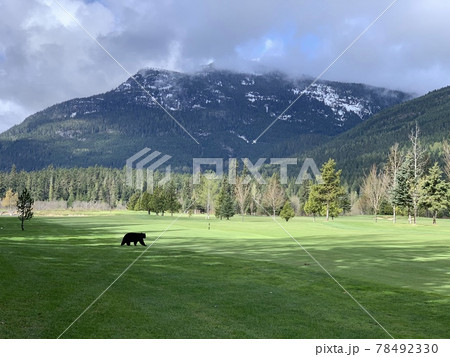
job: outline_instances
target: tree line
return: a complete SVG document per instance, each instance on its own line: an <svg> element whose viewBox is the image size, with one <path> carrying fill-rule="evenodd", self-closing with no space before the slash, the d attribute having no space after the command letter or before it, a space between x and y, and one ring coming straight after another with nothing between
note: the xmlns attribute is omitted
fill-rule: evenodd
<svg viewBox="0 0 450 357"><path fill-rule="evenodd" d="M444 166L442 170L437 161L432 163L428 154L420 142L420 130L417 124L409 135L410 147L406 150L401 151L397 142L391 147L386 163L380 168L374 165L364 179L361 191L361 201L362 205L370 208L377 221L377 216L380 211L386 212L386 208L390 207L395 224L398 211L407 215L410 223L416 223L420 212L430 214L433 218L433 224L436 224L436 218L440 215L447 213L450 208L450 146L447 142L443 142L443 158Z"/></svg>
<svg viewBox="0 0 450 357"><path fill-rule="evenodd" d="M245 215L278 215L287 220L296 215L323 216L328 220L343 214L374 214L376 220L379 214L391 214L395 223L397 215L407 215L411 223L415 223L419 215L431 215L433 220L448 213L450 198L450 145L444 142L443 169L436 163L431 163L428 154L420 142L420 131L417 125L409 135L410 147L401 150L398 144L392 146L385 163L378 167L374 164L366 175L359 190L350 190L347 184L341 180L342 170L336 170L337 163L331 158L322 165L320 181L307 176L300 184L295 184L295 178L288 179L287 183L282 183L278 174L261 173L266 183L261 183L248 173L246 166L239 170L233 183L229 182L227 176L219 177L213 172L202 172L196 184L190 174L172 173L170 180L162 186L155 186L153 190L145 186L138 190L126 185L125 170L101 167L77 168L59 168L49 167L43 170L30 172L18 171L14 167L8 172L0 172L0 195L3 210L15 211L19 192L27 189L34 202L59 202L63 208L80 207L89 208L101 203L109 209L124 208L160 215L182 211L189 213L202 213L208 216L214 215L220 219L228 219L238 214L244 219ZM156 172L154 182L159 182L164 174Z"/></svg>

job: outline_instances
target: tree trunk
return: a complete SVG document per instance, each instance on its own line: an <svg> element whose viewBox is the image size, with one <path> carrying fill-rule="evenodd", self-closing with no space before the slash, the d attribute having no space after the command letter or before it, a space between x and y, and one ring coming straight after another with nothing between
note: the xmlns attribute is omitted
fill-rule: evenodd
<svg viewBox="0 0 450 357"><path fill-rule="evenodd" d="M410 211L408 214L408 221L410 225L412 223L412 219Z"/></svg>
<svg viewBox="0 0 450 357"><path fill-rule="evenodd" d="M393 209L393 223L396 223L396 207L394 204Z"/></svg>
<svg viewBox="0 0 450 357"><path fill-rule="evenodd" d="M326 211L326 221L329 221L329 205L327 202Z"/></svg>
<svg viewBox="0 0 450 357"><path fill-rule="evenodd" d="M21 230L24 231L24 217L22 217L21 220Z"/></svg>
<svg viewBox="0 0 450 357"><path fill-rule="evenodd" d="M433 216L433 225L436 225L437 211L434 211Z"/></svg>

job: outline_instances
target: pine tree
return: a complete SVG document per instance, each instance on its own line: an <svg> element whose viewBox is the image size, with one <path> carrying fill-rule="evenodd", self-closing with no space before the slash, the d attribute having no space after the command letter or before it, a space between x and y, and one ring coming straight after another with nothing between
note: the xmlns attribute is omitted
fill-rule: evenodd
<svg viewBox="0 0 450 357"><path fill-rule="evenodd" d="M130 197L127 203L127 209L130 210L135 210L136 205L138 202L140 198L140 193L136 192Z"/></svg>
<svg viewBox="0 0 450 357"><path fill-rule="evenodd" d="M154 188L152 196L151 205L151 206L156 214L158 216L160 212L163 217L166 210L165 197L165 193L162 187L158 185Z"/></svg>
<svg viewBox="0 0 450 357"><path fill-rule="evenodd" d="M220 188L219 194L217 198L216 208L215 209L215 213L216 217L221 219L226 218L227 220L235 214L234 203L231 186L228 182L226 178L223 178Z"/></svg>
<svg viewBox="0 0 450 357"><path fill-rule="evenodd" d="M339 199L345 192L344 188L341 185L341 170L337 171L335 169L336 163L333 159L329 159L321 168L321 178L323 182L312 186L311 191L315 190L315 199L318 199L324 208L324 212L326 216L326 220L328 221L330 216L330 209L333 208L333 216L337 216L337 212L342 210L339 206Z"/></svg>
<svg viewBox="0 0 450 357"><path fill-rule="evenodd" d="M145 191L144 191L141 196L140 199L140 210L148 211L146 212L150 215L151 212L153 208L152 205L152 196L149 192Z"/></svg>
<svg viewBox="0 0 450 357"><path fill-rule="evenodd" d="M436 224L436 219L438 213L450 208L450 184L442 180L442 172L437 163L429 170L428 175L421 181L420 188L420 197L419 201L420 205L432 211L433 215L433 224Z"/></svg>
<svg viewBox="0 0 450 357"><path fill-rule="evenodd" d="M300 201L300 214L302 211L306 213L305 210L305 205L308 200L311 188L314 182L310 179L306 179L301 182L298 192L299 199Z"/></svg>
<svg viewBox="0 0 450 357"><path fill-rule="evenodd" d="M18 217L21 222L21 226L22 232L24 229L24 221L26 220L30 220L33 216L33 211L32 213L33 208L34 200L32 199L30 194L26 188L25 188L19 196L18 199L17 203L17 207L19 215Z"/></svg>
<svg viewBox="0 0 450 357"><path fill-rule="evenodd" d="M343 210L342 211L343 214L346 214L350 212L352 207L350 193L345 189L344 188L344 193L338 199L338 207Z"/></svg>
<svg viewBox="0 0 450 357"><path fill-rule="evenodd" d="M178 212L182 205L178 202L177 193L176 187L174 182L172 179L166 186L164 190L164 205L166 210L170 212L173 217L173 213Z"/></svg>
<svg viewBox="0 0 450 357"><path fill-rule="evenodd" d="M280 212L280 217L286 220L286 222L290 220L288 219L295 217L295 213L290 202L288 201L287 200L285 204Z"/></svg>
<svg viewBox="0 0 450 357"><path fill-rule="evenodd" d="M343 211L342 207L339 205L339 201L334 201L329 204L328 209L328 213L332 220L341 214ZM326 215L326 208L327 206L323 205L325 206L322 206L321 215Z"/></svg>
<svg viewBox="0 0 450 357"><path fill-rule="evenodd" d="M319 187L315 185L314 184L311 188L308 199L309 200L305 203L304 208L305 213L314 215L313 216L313 220L315 221L315 219L316 215L320 213L322 209L322 204L317 187Z"/></svg>
<svg viewBox="0 0 450 357"><path fill-rule="evenodd" d="M410 223L411 223L411 212L413 205L412 198L410 190L410 182L413 177L412 167L411 162L412 164L411 156L407 155L397 174L396 179L392 193L392 204L399 207L407 209Z"/></svg>

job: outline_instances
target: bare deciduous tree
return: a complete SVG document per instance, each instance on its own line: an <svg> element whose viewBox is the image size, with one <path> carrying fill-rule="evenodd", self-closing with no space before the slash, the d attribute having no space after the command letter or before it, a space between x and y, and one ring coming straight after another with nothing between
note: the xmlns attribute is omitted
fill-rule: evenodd
<svg viewBox="0 0 450 357"><path fill-rule="evenodd" d="M290 203L292 207L294 209L294 213L297 215L300 215L301 205L300 198L296 195L291 195L289 198Z"/></svg>
<svg viewBox="0 0 450 357"><path fill-rule="evenodd" d="M423 171L426 163L425 157L425 153L420 143L419 137L420 131L417 121L415 127L411 132L409 138L412 144L411 153L413 168L413 175L412 182L410 182L410 191L412 200L413 212L413 223L416 224L419 199L420 195L420 179L423 175Z"/></svg>
<svg viewBox="0 0 450 357"><path fill-rule="evenodd" d="M279 182L278 176L275 173L270 179L265 190L263 198L263 204L271 208L273 216L275 217L277 209L279 209L285 202L285 193L283 188Z"/></svg>
<svg viewBox="0 0 450 357"><path fill-rule="evenodd" d="M397 176L400 168L403 162L398 143L395 143L390 149L388 160L385 170L386 171L388 192L387 192L389 200L393 207L393 223L396 223L396 205L393 199L393 189L395 186L397 180Z"/></svg>
<svg viewBox="0 0 450 357"><path fill-rule="evenodd" d="M13 192L10 188L6 193L4 198L2 199L1 203L3 207L8 209L10 215L12 215L18 200L18 194Z"/></svg>
<svg viewBox="0 0 450 357"><path fill-rule="evenodd" d="M364 197L372 207L374 211L375 218L375 222L377 222L378 213L382 200L385 198L387 189L387 182L388 184L387 175L383 172L378 172L376 165L373 165L368 175L365 177L361 191Z"/></svg>
<svg viewBox="0 0 450 357"><path fill-rule="evenodd" d="M239 177L236 177L235 192L235 197L239 207L240 213L242 215L242 219L243 221L244 217L249 201L249 197L251 189L251 188L250 184L246 183L245 182L245 177L241 176L237 176Z"/></svg>

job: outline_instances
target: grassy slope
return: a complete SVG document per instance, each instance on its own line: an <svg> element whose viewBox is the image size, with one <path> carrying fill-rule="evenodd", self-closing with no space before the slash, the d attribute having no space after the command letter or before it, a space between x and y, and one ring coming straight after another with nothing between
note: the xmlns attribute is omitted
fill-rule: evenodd
<svg viewBox="0 0 450 357"><path fill-rule="evenodd" d="M172 226L147 252L63 337L70 338L307 338L384 338L388 336L275 224L267 217L251 217L242 222L236 216L231 222L211 220L211 230L207 230L207 221L200 217L183 217ZM148 245L169 225L173 218L126 212L109 216L67 217L37 217L28 223L25 233L20 232L17 218L0 217L0 338L56 338L145 248L141 246L120 247L122 233L129 231L146 231ZM315 223L305 218L296 218L284 225L375 317L393 336L407 338L450 338L450 310L449 260L450 256L450 222L440 222L439 226L433 228L429 221L421 220L422 225L411 227L404 223L394 225L386 220L375 224L367 217L348 217L327 223L319 220Z"/></svg>

